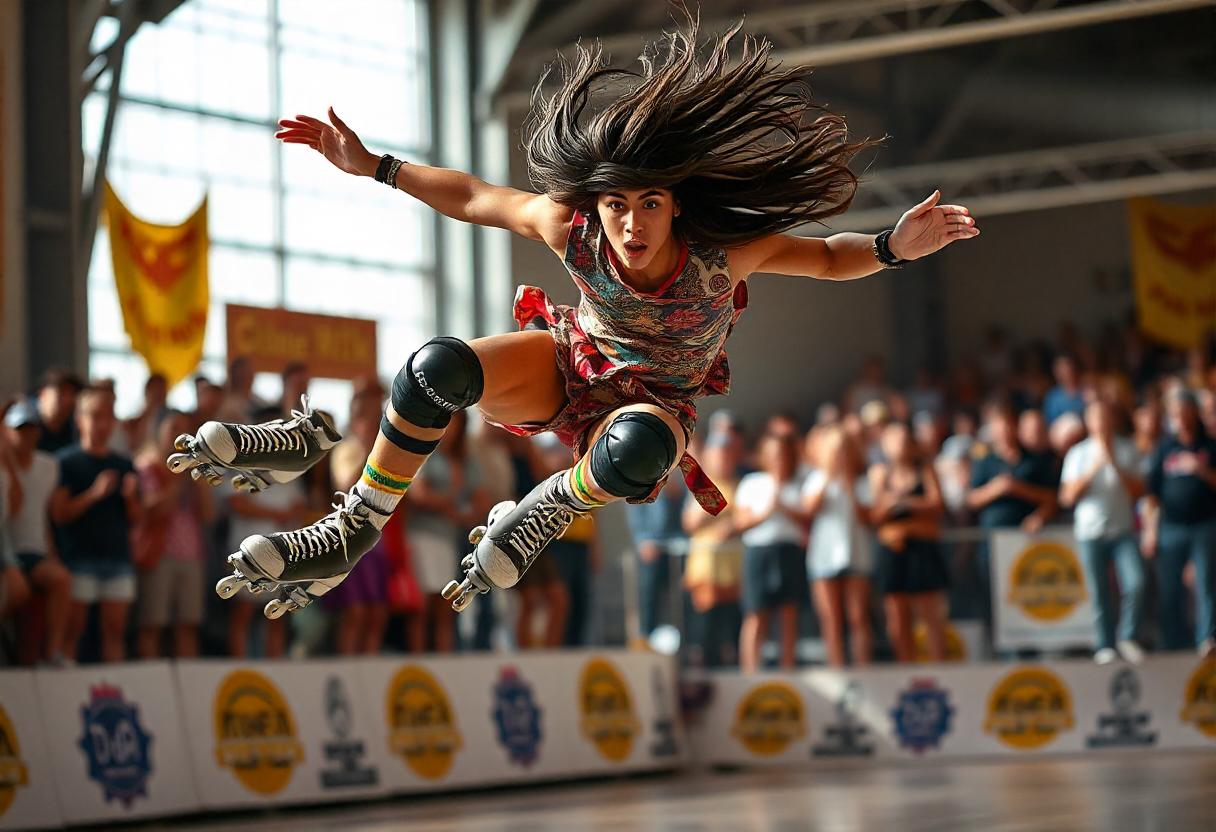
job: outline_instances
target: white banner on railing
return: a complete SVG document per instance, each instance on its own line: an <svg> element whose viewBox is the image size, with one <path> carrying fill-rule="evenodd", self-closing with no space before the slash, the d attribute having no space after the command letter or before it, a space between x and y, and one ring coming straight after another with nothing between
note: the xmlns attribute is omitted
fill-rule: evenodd
<svg viewBox="0 0 1216 832"><path fill-rule="evenodd" d="M145 662L136 664L94 665L73 669L36 671L35 680L63 815L69 823L88 823L183 813L199 808L183 731L183 717L169 662Z"/></svg>
<svg viewBox="0 0 1216 832"><path fill-rule="evenodd" d="M339 800L386 794L380 762L372 752L378 728L364 711L359 687L360 661L198 661L178 663L177 671L200 801L213 808Z"/></svg>
<svg viewBox="0 0 1216 832"><path fill-rule="evenodd" d="M22 670L0 670L0 829L39 829L59 826L62 820L54 784L55 778L45 740L43 718L33 672Z"/></svg>
<svg viewBox="0 0 1216 832"><path fill-rule="evenodd" d="M991 532L990 547L995 638L995 647L999 650L1092 647L1095 637L1093 592L1088 583L1079 552L1070 530L1055 528L1031 535L1015 530L999 530Z"/></svg>
<svg viewBox="0 0 1216 832"><path fill-rule="evenodd" d="M682 761L684 744L677 717L676 688L673 661L650 654L606 651L591 653L553 653L476 657L429 658L421 661L377 660L362 664L362 688L366 710L382 720L376 729L387 784L392 791L433 790L446 787L566 778L603 772L671 767Z"/></svg>
<svg viewBox="0 0 1216 832"><path fill-rule="evenodd" d="M694 721L694 758L716 764L789 764L797 762L883 757L988 756L1112 751L1124 749L1216 747L1216 659L1198 663L1190 656L1153 657L1141 667L1119 664L1100 667L1084 660L1030 664L922 665L868 669L851 672L827 670L751 676L726 673L708 676L712 690L709 707Z"/></svg>

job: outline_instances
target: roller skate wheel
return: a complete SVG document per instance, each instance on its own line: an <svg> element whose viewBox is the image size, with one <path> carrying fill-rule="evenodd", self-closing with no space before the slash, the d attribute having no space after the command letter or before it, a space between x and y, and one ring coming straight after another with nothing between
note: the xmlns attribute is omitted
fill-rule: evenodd
<svg viewBox="0 0 1216 832"><path fill-rule="evenodd" d="M474 554L469 554L464 557L460 563L460 567L466 571L472 568L475 564Z"/></svg>
<svg viewBox="0 0 1216 832"><path fill-rule="evenodd" d="M278 599L273 599L267 603L264 609L264 614L267 619L276 620L294 608L294 605L289 601L285 601Z"/></svg>
<svg viewBox="0 0 1216 832"><path fill-rule="evenodd" d="M234 487L238 492L247 493L253 493L257 491L257 487L249 478L244 475L238 475L233 478L232 483Z"/></svg>
<svg viewBox="0 0 1216 832"><path fill-rule="evenodd" d="M174 446L176 450L183 452L189 452L193 437L188 434L181 434L174 441Z"/></svg>
<svg viewBox="0 0 1216 832"><path fill-rule="evenodd" d="M477 526L468 533L468 542L473 545L477 545L485 536L487 532L487 526Z"/></svg>
<svg viewBox="0 0 1216 832"><path fill-rule="evenodd" d="M452 602L452 609L458 613L462 612L471 604L472 600L476 593L471 591L466 591Z"/></svg>
<svg viewBox="0 0 1216 832"><path fill-rule="evenodd" d="M446 600L450 600L457 595L461 588L462 584L455 580L451 580L445 587L442 592L442 597Z"/></svg>
<svg viewBox="0 0 1216 832"><path fill-rule="evenodd" d="M229 575L219 580L216 585L216 591L220 598L227 599L235 595L246 582L243 578L235 575Z"/></svg>

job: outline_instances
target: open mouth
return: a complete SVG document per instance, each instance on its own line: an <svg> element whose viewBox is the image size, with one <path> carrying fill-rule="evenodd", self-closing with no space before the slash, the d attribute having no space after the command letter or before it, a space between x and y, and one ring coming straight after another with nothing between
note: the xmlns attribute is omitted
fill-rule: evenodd
<svg viewBox="0 0 1216 832"><path fill-rule="evenodd" d="M643 254L647 249L647 244L637 241L628 241L622 244L626 255L632 259L635 259Z"/></svg>

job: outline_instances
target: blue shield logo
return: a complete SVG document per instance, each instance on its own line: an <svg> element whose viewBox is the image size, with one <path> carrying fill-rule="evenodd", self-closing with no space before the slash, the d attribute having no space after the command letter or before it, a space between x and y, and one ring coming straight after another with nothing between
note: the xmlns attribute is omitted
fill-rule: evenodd
<svg viewBox="0 0 1216 832"><path fill-rule="evenodd" d="M107 803L118 799L128 809L136 797L147 797L147 787L152 768L149 752L152 738L141 726L137 706L124 700L121 689L103 684L90 689L90 702L81 708L83 734L78 743L88 761L88 776L101 786Z"/></svg>
<svg viewBox="0 0 1216 832"><path fill-rule="evenodd" d="M528 767L536 761L542 737L541 712L534 699L531 686L521 677L515 668L503 667L494 689L494 708L492 713L497 729L498 741L506 750L511 761L517 765Z"/></svg>
<svg viewBox="0 0 1216 832"><path fill-rule="evenodd" d="M891 713L894 725L894 731L902 746L920 755L930 749L938 749L941 739L951 730L951 720L955 709L948 703L948 692L939 686L931 679L912 679L908 690L902 691Z"/></svg>

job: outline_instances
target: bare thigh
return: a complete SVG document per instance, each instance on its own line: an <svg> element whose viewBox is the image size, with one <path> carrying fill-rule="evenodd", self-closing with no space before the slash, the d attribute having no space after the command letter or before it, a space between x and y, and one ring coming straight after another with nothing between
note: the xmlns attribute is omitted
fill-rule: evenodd
<svg viewBox="0 0 1216 832"><path fill-rule="evenodd" d="M566 403L565 381L558 367L554 340L546 330L527 330L476 339L469 343L481 362L484 376L484 389L479 408L490 418L500 423L513 425L549 422Z"/></svg>

